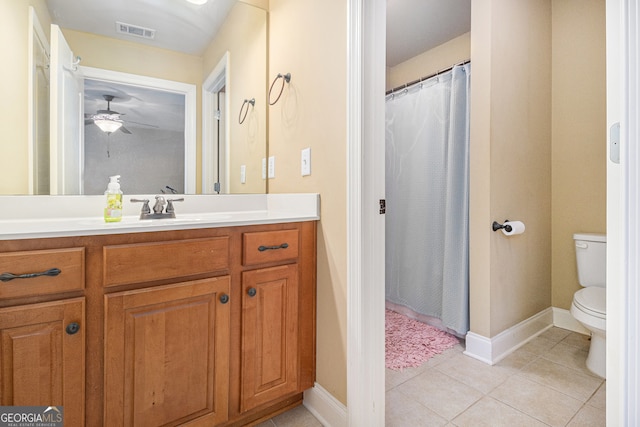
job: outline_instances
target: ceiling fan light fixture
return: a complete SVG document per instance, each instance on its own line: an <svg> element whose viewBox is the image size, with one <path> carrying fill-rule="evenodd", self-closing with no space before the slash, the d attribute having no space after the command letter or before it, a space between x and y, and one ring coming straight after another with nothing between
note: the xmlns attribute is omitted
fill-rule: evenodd
<svg viewBox="0 0 640 427"><path fill-rule="evenodd" d="M197 5L202 5L206 4L208 0L185 0L188 1L190 3Z"/></svg>
<svg viewBox="0 0 640 427"><path fill-rule="evenodd" d="M109 134L118 130L124 124L120 121L113 120L111 119L102 118L100 119L94 119L94 123L105 133Z"/></svg>

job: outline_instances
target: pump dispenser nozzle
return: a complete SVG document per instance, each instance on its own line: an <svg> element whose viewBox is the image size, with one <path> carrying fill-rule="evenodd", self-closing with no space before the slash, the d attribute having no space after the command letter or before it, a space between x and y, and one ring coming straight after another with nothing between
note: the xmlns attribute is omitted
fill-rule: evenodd
<svg viewBox="0 0 640 427"><path fill-rule="evenodd" d="M120 175L113 175L115 176L110 176L110 181L108 184L107 191L118 190L120 190L120 182L119 184Z"/></svg>

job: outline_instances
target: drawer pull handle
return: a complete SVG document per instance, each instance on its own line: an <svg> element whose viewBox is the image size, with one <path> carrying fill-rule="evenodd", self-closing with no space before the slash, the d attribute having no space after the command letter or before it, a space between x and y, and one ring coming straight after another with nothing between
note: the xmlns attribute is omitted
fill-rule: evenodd
<svg viewBox="0 0 640 427"><path fill-rule="evenodd" d="M256 295L257 291L255 288L249 288L247 292L247 293L250 297L254 297Z"/></svg>
<svg viewBox="0 0 640 427"><path fill-rule="evenodd" d="M224 304L228 303L229 300L229 296L225 294L222 294L219 299L222 304Z"/></svg>
<svg viewBox="0 0 640 427"><path fill-rule="evenodd" d="M43 272L30 273L18 275L10 273L4 273L0 274L0 281L5 282L15 279L23 279L36 277L43 276L56 276L60 274L61 270L57 268L53 268Z"/></svg>
<svg viewBox="0 0 640 427"><path fill-rule="evenodd" d="M284 244L273 246L259 246L258 249L261 252L268 250L286 249L287 248L289 247L288 243L282 243Z"/></svg>
<svg viewBox="0 0 640 427"><path fill-rule="evenodd" d="M65 330L68 335L72 335L76 334L79 330L80 329L80 325L76 322L73 322L68 325L67 326Z"/></svg>

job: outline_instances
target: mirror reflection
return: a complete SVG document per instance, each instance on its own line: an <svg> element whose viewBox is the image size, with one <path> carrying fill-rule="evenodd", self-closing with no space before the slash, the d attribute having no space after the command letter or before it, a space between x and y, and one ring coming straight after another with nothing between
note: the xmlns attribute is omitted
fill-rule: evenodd
<svg viewBox="0 0 640 427"><path fill-rule="evenodd" d="M266 181L262 176L262 159L266 157L266 81L267 13L262 0L217 0L198 6L183 0L150 6L146 0L113 2L58 0L0 0L0 13L17 24L0 29L1 40L15 40L0 47L13 67L1 67L0 79L6 99L0 103L0 122L6 130L0 150L0 194L102 194L109 175L120 174L124 194L151 193L173 190L182 193L265 193ZM255 99L242 123L236 119L247 99ZM60 26L61 40L54 36L51 24ZM70 84L72 74L79 74L78 83ZM74 85L78 87L66 94L65 90Z"/></svg>
<svg viewBox="0 0 640 427"><path fill-rule="evenodd" d="M84 83L84 138L83 193L88 194L99 194L105 190L104 176L119 175L129 177L128 188L129 193L138 194L153 192L185 193L185 107L186 97L182 94L160 90L107 82L85 78Z"/></svg>

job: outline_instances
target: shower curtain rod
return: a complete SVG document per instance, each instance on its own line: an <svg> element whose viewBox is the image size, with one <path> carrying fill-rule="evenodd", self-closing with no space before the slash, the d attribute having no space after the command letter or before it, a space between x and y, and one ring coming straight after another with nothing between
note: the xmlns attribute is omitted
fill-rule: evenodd
<svg viewBox="0 0 640 427"><path fill-rule="evenodd" d="M470 60L465 60L464 62L457 63L450 67L446 69L440 70L437 72L402 85L389 90L385 94L385 96L393 93L407 88L413 85L427 80L431 78L452 70L454 66L460 65L464 65L470 63Z"/></svg>

